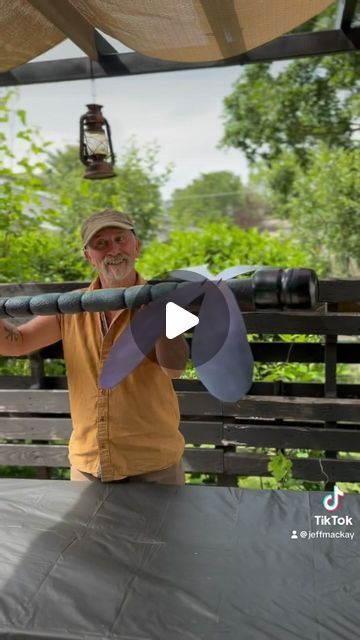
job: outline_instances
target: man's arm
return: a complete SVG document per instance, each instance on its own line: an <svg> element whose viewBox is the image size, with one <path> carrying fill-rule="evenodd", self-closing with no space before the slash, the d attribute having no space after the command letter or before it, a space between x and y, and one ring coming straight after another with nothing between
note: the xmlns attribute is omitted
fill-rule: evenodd
<svg viewBox="0 0 360 640"><path fill-rule="evenodd" d="M179 336L170 340L166 336L162 336L156 341L155 349L158 363L159 363L163 371L171 378L179 378L185 369L187 361L189 357L189 348L187 343L183 336Z"/></svg>
<svg viewBox="0 0 360 640"><path fill-rule="evenodd" d="M19 356L28 354L38 350L56 342L61 339L60 325L57 316L39 316L19 326L16 326L5 320L0 320L0 355L7 356Z"/></svg>

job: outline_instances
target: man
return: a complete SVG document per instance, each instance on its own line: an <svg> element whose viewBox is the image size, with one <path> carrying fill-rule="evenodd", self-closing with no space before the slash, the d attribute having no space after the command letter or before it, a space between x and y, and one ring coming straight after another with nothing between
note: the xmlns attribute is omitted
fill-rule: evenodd
<svg viewBox="0 0 360 640"><path fill-rule="evenodd" d="M182 335L170 341L163 335L156 343L153 357L147 358L120 384L111 389L99 388L99 376L112 346L135 314L142 311L126 309L101 313L90 312L68 315L38 317L18 327L6 321L0 321L0 351L2 355L18 356L30 353L62 339L67 373L73 429L69 444L69 454L72 480L100 480L104 482L125 480L171 484L184 484L184 476L181 460L185 442L179 431L179 409L171 378L179 377L185 367L188 356L188 347ZM94 267L98 275L89 287L89 291L103 288L130 287L145 282L135 269L135 262L140 250L140 242L136 235L132 219L124 213L108 209L87 218L81 228L85 259ZM165 366L169 362L177 364L171 369Z"/></svg>

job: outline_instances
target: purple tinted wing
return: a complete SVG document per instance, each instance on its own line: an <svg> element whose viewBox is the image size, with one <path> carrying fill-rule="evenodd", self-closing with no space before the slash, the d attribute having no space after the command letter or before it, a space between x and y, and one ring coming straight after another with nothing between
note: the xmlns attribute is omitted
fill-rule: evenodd
<svg viewBox="0 0 360 640"><path fill-rule="evenodd" d="M252 383L253 365L252 353L247 338L246 329L239 306L230 288L225 283L221 283L216 286L209 284L199 313L199 323L195 328L193 336L192 360L200 379L209 392L217 398L225 402L236 402L248 391ZM220 346L211 358L206 358L206 354L210 354L208 345L217 339ZM219 292L225 302L228 309L228 317L224 318L223 304L219 304Z"/></svg>

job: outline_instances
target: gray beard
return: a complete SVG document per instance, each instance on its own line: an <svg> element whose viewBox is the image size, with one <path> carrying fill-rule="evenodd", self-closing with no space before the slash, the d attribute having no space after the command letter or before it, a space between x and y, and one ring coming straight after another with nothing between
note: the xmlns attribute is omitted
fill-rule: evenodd
<svg viewBox="0 0 360 640"><path fill-rule="evenodd" d="M131 271L129 265L125 263L126 264L126 268L119 269L118 274L116 270L109 269L108 265L103 267L101 274L103 278L107 283L113 287L116 287L121 285L124 279L128 276Z"/></svg>

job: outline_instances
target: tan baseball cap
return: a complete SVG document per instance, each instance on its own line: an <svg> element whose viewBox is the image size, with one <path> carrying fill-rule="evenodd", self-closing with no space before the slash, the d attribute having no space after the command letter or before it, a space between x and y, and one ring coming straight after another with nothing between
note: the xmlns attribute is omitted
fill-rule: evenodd
<svg viewBox="0 0 360 640"><path fill-rule="evenodd" d="M87 218L82 224L81 229L81 234L84 246L86 246L94 235L103 228L110 227L118 227L124 229L134 230L134 222L130 215L113 209L106 209L106 210L96 213Z"/></svg>

